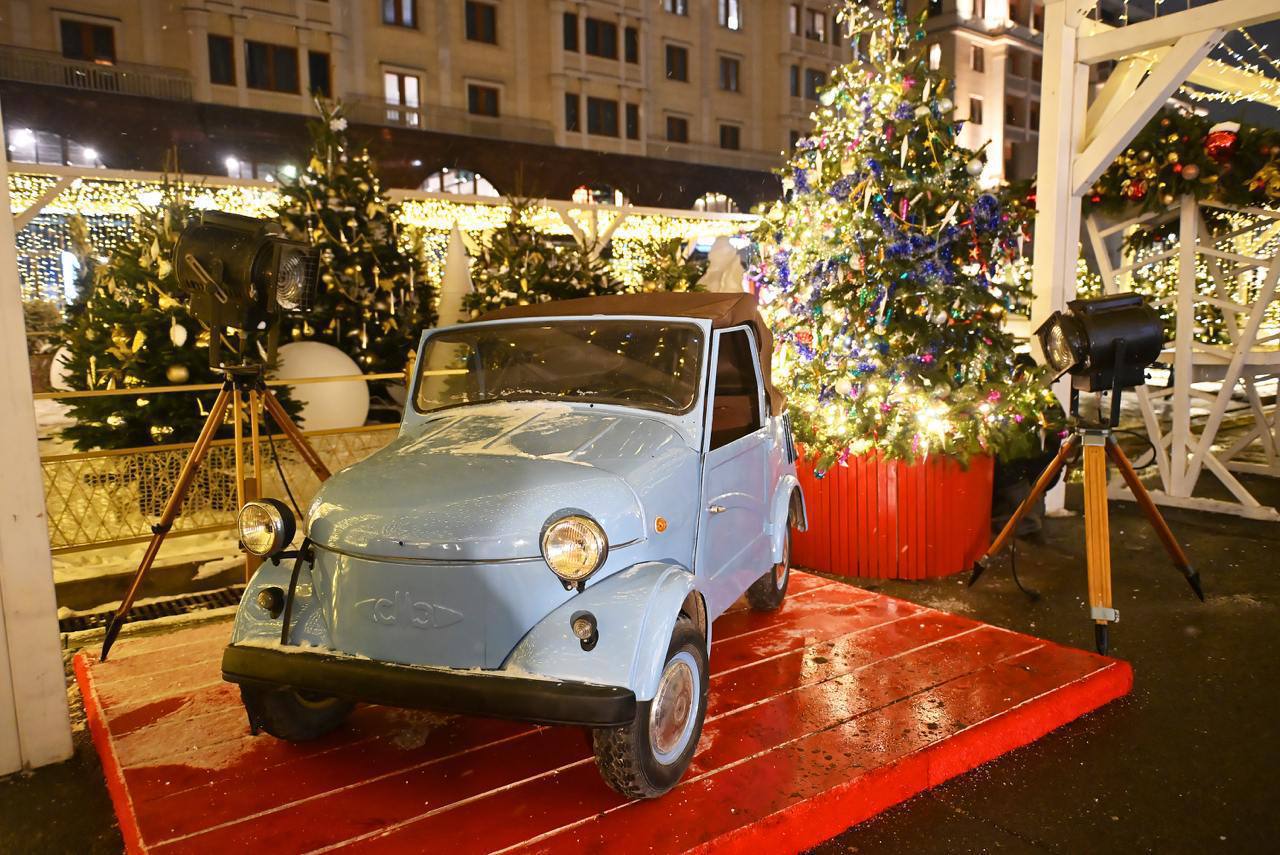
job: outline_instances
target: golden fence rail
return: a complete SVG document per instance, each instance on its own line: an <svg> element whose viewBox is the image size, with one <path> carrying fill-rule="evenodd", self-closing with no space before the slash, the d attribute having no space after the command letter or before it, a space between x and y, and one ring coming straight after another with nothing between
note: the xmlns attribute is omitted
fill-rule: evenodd
<svg viewBox="0 0 1280 855"><path fill-rule="evenodd" d="M51 549L55 554L148 540L152 524L159 517L193 443L53 455L42 458ZM173 529L174 535L230 529L237 513L233 440L215 441L192 486ZM326 431L304 432L321 459L334 472L358 461L387 444L396 435L397 423ZM262 495L288 500L273 457L273 446L293 494L304 512L318 485L317 479L283 435L274 435L270 440L264 435L261 440L263 467Z"/></svg>

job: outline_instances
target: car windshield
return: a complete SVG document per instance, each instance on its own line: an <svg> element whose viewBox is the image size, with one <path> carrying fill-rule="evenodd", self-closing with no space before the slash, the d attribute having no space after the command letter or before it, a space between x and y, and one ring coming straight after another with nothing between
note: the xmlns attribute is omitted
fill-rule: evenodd
<svg viewBox="0 0 1280 855"><path fill-rule="evenodd" d="M703 332L694 324L666 321L584 318L559 321L463 326L430 336L421 357L415 405L421 413L462 405L498 401L552 400L625 405L677 414L689 412L696 400L703 342Z"/></svg>

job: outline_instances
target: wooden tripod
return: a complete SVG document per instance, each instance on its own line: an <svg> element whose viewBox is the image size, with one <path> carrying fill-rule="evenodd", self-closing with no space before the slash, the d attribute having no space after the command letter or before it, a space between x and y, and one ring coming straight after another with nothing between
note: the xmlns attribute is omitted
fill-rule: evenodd
<svg viewBox="0 0 1280 855"><path fill-rule="evenodd" d="M1056 456L1040 476L1031 490L982 557L974 565L969 585L974 585L994 557L1012 540L1020 521L1054 482L1075 449L1083 443L1086 553L1090 614L1095 626L1095 645L1100 654L1108 651L1108 626L1120 618L1112 600L1106 461L1110 459L1133 494L1137 503L1156 532L1175 566L1184 576L1200 600L1205 601L1200 579L1130 462L1116 441L1109 425L1101 427L1079 427L1064 440ZM1113 407L1113 422L1118 410L1118 404Z"/></svg>
<svg viewBox="0 0 1280 855"><path fill-rule="evenodd" d="M172 527L197 471L207 455L215 434L222 425L229 405L233 410L235 478L238 508L260 496L262 477L260 445L260 410L264 408L320 480L325 481L331 474L276 397L264 384L261 365L242 365L223 368L223 384L198 437L181 469L158 523L152 526L153 534L125 596L107 623L100 661L106 661L111 648L139 591L143 579L154 563L162 543ZM246 407L249 415L252 469L252 477L246 477L245 471L243 423ZM245 563L246 583L261 562L258 557L246 554Z"/></svg>

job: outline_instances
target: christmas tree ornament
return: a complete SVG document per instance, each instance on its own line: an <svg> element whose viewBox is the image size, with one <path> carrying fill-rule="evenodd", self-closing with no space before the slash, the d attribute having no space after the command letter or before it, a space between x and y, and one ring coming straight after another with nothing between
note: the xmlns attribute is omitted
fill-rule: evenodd
<svg viewBox="0 0 1280 855"><path fill-rule="evenodd" d="M188 338L188 333L186 327L178 323L176 318L171 318L171 322L169 332L169 338L174 347L180 348L184 346Z"/></svg>
<svg viewBox="0 0 1280 855"><path fill-rule="evenodd" d="M1194 181L1200 176L1200 168L1196 163L1191 163L1184 166L1181 171L1181 174L1183 178L1189 181Z"/></svg>
<svg viewBox="0 0 1280 855"><path fill-rule="evenodd" d="M985 166L984 162L979 158L975 157L968 160L965 165L965 169L968 174L973 177L977 177L981 175Z"/></svg>
<svg viewBox="0 0 1280 855"><path fill-rule="evenodd" d="M168 366L165 371L165 376L168 381L173 384L182 384L187 382L190 377L189 369L184 365L175 363Z"/></svg>
<svg viewBox="0 0 1280 855"><path fill-rule="evenodd" d="M1235 153L1239 145L1239 136L1240 124L1236 122L1220 122L1212 127L1206 136L1204 142L1204 149L1206 154L1219 163L1225 163L1230 160Z"/></svg>

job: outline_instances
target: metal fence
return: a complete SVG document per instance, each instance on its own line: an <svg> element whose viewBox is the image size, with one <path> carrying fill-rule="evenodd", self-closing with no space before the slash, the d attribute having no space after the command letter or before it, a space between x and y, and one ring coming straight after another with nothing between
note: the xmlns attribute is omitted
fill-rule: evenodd
<svg viewBox="0 0 1280 855"><path fill-rule="evenodd" d="M42 458L50 543L55 554L146 540L159 517L193 444L182 444L53 455ZM215 441L193 484L173 528L175 535L229 529L234 525L237 504L233 440ZM282 434L260 440L263 471L262 495L287 499L276 465L276 456L296 500L304 510L320 483ZM397 424L305 433L320 458L334 472L370 455L394 438ZM252 449L245 439L246 460Z"/></svg>
<svg viewBox="0 0 1280 855"><path fill-rule="evenodd" d="M10 46L0 46L0 78L30 83L172 100L188 101L192 99L192 78L182 69L124 63L102 64L65 58L56 53Z"/></svg>

